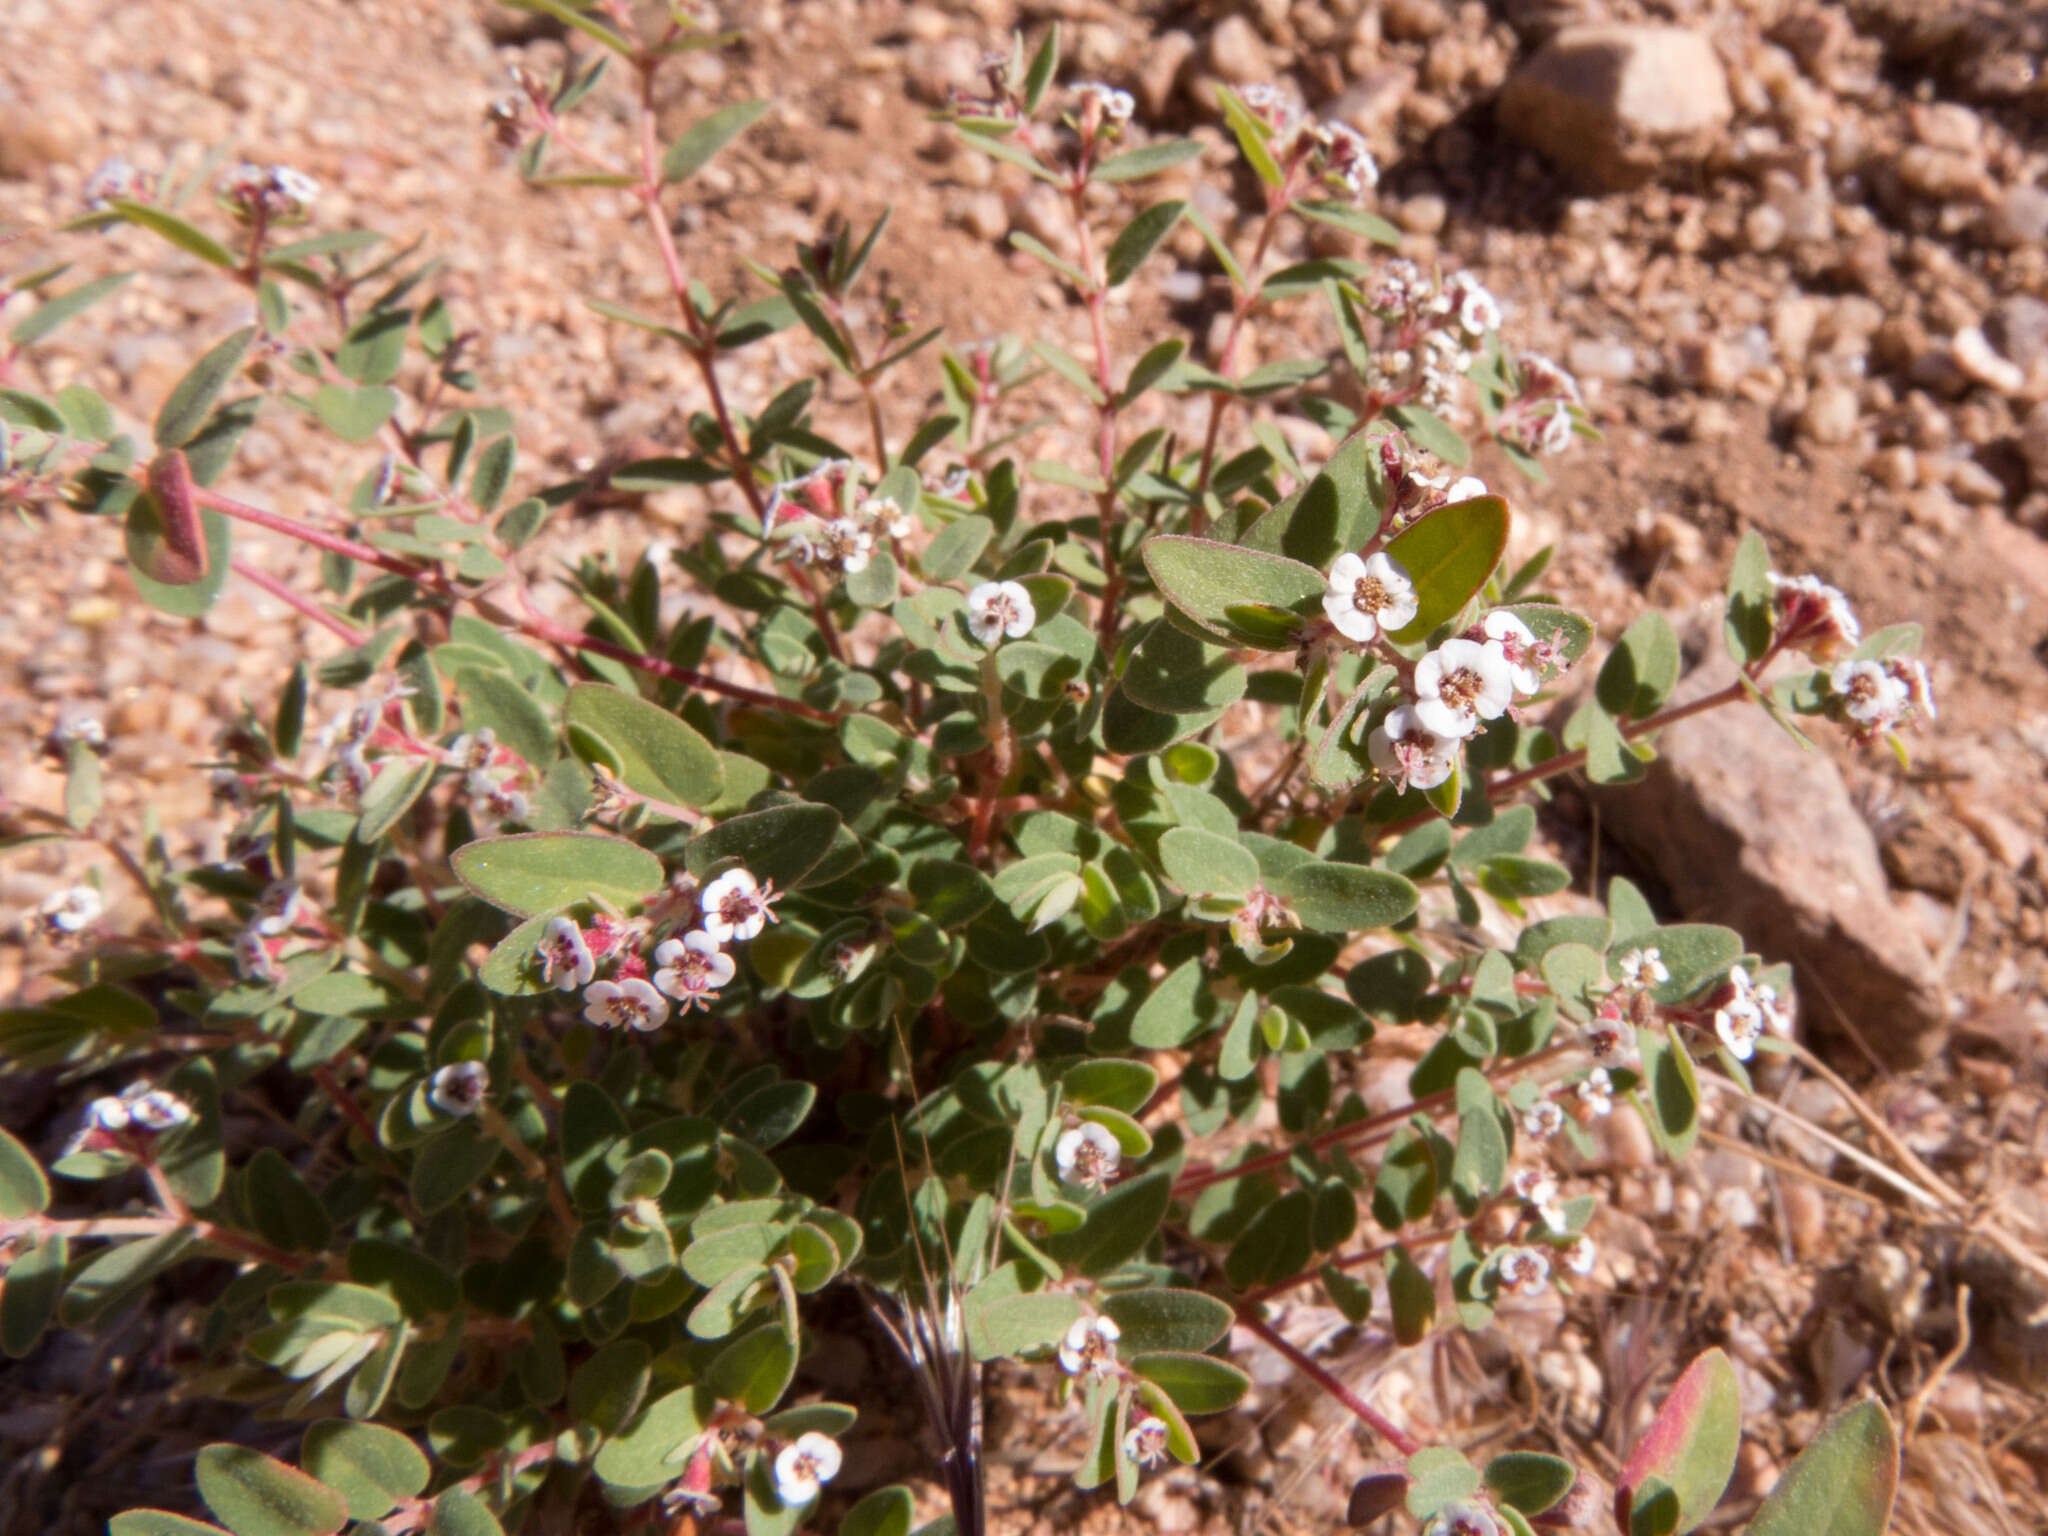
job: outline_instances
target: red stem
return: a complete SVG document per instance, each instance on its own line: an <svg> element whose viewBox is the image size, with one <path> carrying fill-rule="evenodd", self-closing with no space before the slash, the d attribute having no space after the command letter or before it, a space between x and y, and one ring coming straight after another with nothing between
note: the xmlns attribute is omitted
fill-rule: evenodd
<svg viewBox="0 0 2048 1536"><path fill-rule="evenodd" d="M1238 1322L1281 1355L1335 1399L1403 1456L1411 1457L1422 1448L1420 1443L1367 1403L1326 1369L1284 1338L1250 1309L1238 1312Z"/></svg>
<svg viewBox="0 0 2048 1536"><path fill-rule="evenodd" d="M351 647L360 646L369 638L366 634L323 608L319 604L264 572L238 559L231 561L231 571L289 606L306 618L325 627Z"/></svg>
<svg viewBox="0 0 2048 1536"><path fill-rule="evenodd" d="M426 568L367 545L288 516L243 503L208 489L195 487L192 494L197 505L252 524L282 533L318 548L427 584L433 584L434 574Z"/></svg>

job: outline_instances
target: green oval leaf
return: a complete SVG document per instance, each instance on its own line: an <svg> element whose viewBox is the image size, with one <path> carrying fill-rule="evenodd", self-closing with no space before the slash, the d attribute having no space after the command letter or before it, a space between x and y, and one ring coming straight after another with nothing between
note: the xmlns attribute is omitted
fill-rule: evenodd
<svg viewBox="0 0 2048 1536"><path fill-rule="evenodd" d="M592 900L624 910L663 884L664 872L660 858L630 842L603 834L563 831L525 834L476 841L457 849L450 862L458 879L482 900L521 917L531 917Z"/></svg>
<svg viewBox="0 0 2048 1536"><path fill-rule="evenodd" d="M1106 285L1113 289L1128 281L1177 224L1187 207L1185 200L1169 200L1151 205L1136 215L1114 239L1105 257Z"/></svg>
<svg viewBox="0 0 2048 1536"><path fill-rule="evenodd" d="M1412 622L1388 638L1400 645L1423 640L1438 626L1455 617L1491 576L1506 547L1510 521L1507 503L1499 496L1485 496L1447 506L1427 515L1390 541L1385 552L1406 570L1417 591L1418 610Z"/></svg>
<svg viewBox="0 0 2048 1536"><path fill-rule="evenodd" d="M1233 618L1232 609L1291 614L1294 632L1321 616L1321 600L1328 586L1325 577L1313 568L1284 556L1205 539L1172 536L1149 539L1141 548L1145 564L1159 590L1214 643L1277 650L1290 648L1292 638L1276 638L1269 624L1247 622L1243 613Z"/></svg>
<svg viewBox="0 0 2048 1536"><path fill-rule="evenodd" d="M41 1213L49 1204L51 1190L41 1165L22 1143L4 1128L0 1128L0 1219L15 1220Z"/></svg>
<svg viewBox="0 0 2048 1536"><path fill-rule="evenodd" d="M658 800L689 807L712 805L724 791L724 770L717 751L698 732L668 710L622 690L600 683L579 683L569 689L565 720L597 736L612 755L611 766L628 788Z"/></svg>
<svg viewBox="0 0 2048 1536"><path fill-rule="evenodd" d="M198 1490L211 1511L237 1536L334 1536L350 1516L344 1495L303 1472L247 1447L216 1443L199 1451L195 1467Z"/></svg>
<svg viewBox="0 0 2048 1536"><path fill-rule="evenodd" d="M1898 1480L1899 1442L1892 1421L1881 1404L1872 1399L1838 1413L1783 1473L1749 1527L1749 1536L1882 1536L1889 1522Z"/></svg>
<svg viewBox="0 0 2048 1536"><path fill-rule="evenodd" d="M1079 1298L1064 1292L1039 1292L996 1296L983 1300L979 1292L970 1296L966 1306L969 1342L977 1359L986 1360L1017 1356L1056 1345L1083 1311Z"/></svg>
<svg viewBox="0 0 2048 1536"><path fill-rule="evenodd" d="M793 887L826 857L842 824L839 814L828 806L812 804L789 804L735 816L694 836L685 851L685 863L690 872L702 878L721 861L735 860L762 882L772 881L779 891Z"/></svg>
<svg viewBox="0 0 2048 1536"><path fill-rule="evenodd" d="M1389 926L1413 913L1420 897L1414 885L1401 876L1361 865L1316 861L1298 865L1279 878L1275 892L1292 909L1305 927L1322 932L1355 932Z"/></svg>
<svg viewBox="0 0 2048 1536"><path fill-rule="evenodd" d="M1223 1411L1235 1405L1249 1391L1251 1378L1238 1368L1212 1356L1182 1352L1152 1352L1131 1359L1131 1368L1141 1377L1159 1386L1184 1414L1205 1414Z"/></svg>
<svg viewBox="0 0 2048 1536"><path fill-rule="evenodd" d="M1228 1304L1202 1292L1172 1289L1147 1289L1116 1294L1103 1300L1103 1310L1120 1326L1119 1351L1132 1355L1166 1352L1198 1354L1210 1348L1228 1332L1235 1314Z"/></svg>
<svg viewBox="0 0 2048 1536"><path fill-rule="evenodd" d="M1163 1169L1130 1180L1113 1188L1093 1202L1082 1226L1073 1232L1047 1237L1046 1251L1067 1267L1089 1277L1100 1277L1138 1255L1148 1244L1164 1219L1171 1196L1171 1175Z"/></svg>
<svg viewBox="0 0 2048 1536"><path fill-rule="evenodd" d="M662 177L667 183L684 180L698 172L731 141L763 116L772 104L765 98L728 105L693 124L669 147L662 161Z"/></svg>
<svg viewBox="0 0 2048 1536"><path fill-rule="evenodd" d="M431 1470L428 1458L408 1436L382 1425L341 1420L324 1420L307 1427L300 1458L306 1471L345 1497L351 1518L375 1521L426 1488Z"/></svg>

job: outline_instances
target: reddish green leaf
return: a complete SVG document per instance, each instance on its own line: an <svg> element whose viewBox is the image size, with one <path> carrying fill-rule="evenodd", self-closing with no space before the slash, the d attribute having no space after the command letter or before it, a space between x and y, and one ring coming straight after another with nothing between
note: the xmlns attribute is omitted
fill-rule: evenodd
<svg viewBox="0 0 2048 1536"><path fill-rule="evenodd" d="M1877 1401L1871 1399L1837 1414L1782 1475L1749 1528L1749 1536L1881 1536L1888 1523L1898 1482L1899 1442L1888 1413Z"/></svg>
<svg viewBox="0 0 2048 1536"><path fill-rule="evenodd" d="M1616 1481L1616 1519L1623 1530L1628 1530L1635 1491L1651 1477L1659 1478L1676 1493L1680 1506L1679 1533L1693 1529L1713 1510L1732 1476L1740 1441L1740 1392L1731 1363L1717 1348L1698 1357L1680 1377Z"/></svg>

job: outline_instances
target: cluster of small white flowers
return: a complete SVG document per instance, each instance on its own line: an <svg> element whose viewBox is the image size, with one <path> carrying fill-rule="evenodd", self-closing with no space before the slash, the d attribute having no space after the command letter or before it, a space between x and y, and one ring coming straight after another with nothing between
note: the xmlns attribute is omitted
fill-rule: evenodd
<svg viewBox="0 0 2048 1536"><path fill-rule="evenodd" d="M93 1100L85 1109L82 1126L66 1144L62 1154L120 1146L133 1151L136 1138L152 1139L193 1121L195 1112L183 1098L167 1090L136 1081L116 1096L104 1096Z"/></svg>
<svg viewBox="0 0 2048 1536"><path fill-rule="evenodd" d="M1915 657L1893 657L1882 659L1859 659L1839 661L1828 675L1829 688L1836 701L1835 707L1861 738L1867 739L1898 729L1923 715L1930 719L1939 718L1925 662Z"/></svg>
<svg viewBox="0 0 2048 1536"><path fill-rule="evenodd" d="M1633 1050L1635 1043L1635 1029L1619 996L1611 993L1601 1000L1594 1017L1585 1027L1586 1046L1596 1055L1603 1058L1622 1056Z"/></svg>
<svg viewBox="0 0 2048 1536"><path fill-rule="evenodd" d="M1487 721L1501 717L1519 697L1531 697L1541 688L1544 672L1561 664L1562 656L1554 644L1539 640L1517 616L1504 610L1494 610L1475 629L1445 642L1416 663L1411 682L1412 696L1395 706L1368 738L1368 751L1375 768L1401 788L1429 789L1446 782L1454 772L1460 745Z"/></svg>
<svg viewBox="0 0 2048 1536"><path fill-rule="evenodd" d="M1517 361L1520 385L1516 398L1505 407L1496 426L1498 434L1526 452L1537 455L1556 455L1570 446L1584 401L1577 379L1553 360L1541 353L1525 353Z"/></svg>
<svg viewBox="0 0 2048 1536"><path fill-rule="evenodd" d="M1243 87L1239 97L1271 131L1269 147L1276 160L1284 166L1299 158L1305 159L1309 173L1356 201L1379 184L1379 168L1362 135L1345 122L1312 119L1289 93L1272 84L1258 83Z"/></svg>
<svg viewBox="0 0 2048 1536"><path fill-rule="evenodd" d="M834 1478L842 1466L843 1453L835 1440L819 1432L809 1430L778 1452L773 1465L773 1480L778 1497L786 1507L806 1505L818 1496L821 1486Z"/></svg>
<svg viewBox="0 0 2048 1536"><path fill-rule="evenodd" d="M1072 84L1071 89L1082 99L1084 123L1089 110L1098 111L1102 119L1117 123L1128 121L1132 117L1135 107L1134 99L1129 93L1098 81L1079 81Z"/></svg>
<svg viewBox="0 0 2048 1536"><path fill-rule="evenodd" d="M560 915L547 922L534 950L543 981L563 992L582 991L585 1019L601 1027L652 1031L669 1021L672 998L685 1014L697 1008L708 1009L736 973L736 962L724 947L756 938L769 923L779 921L772 908L778 897L771 882L760 882L744 868L735 868L719 876L694 896L697 926L657 944L652 957L656 967L650 979L638 972L642 962L629 958L628 968L612 979L594 980L599 955L575 920ZM607 924L600 935L604 954L623 941L623 933Z"/></svg>
<svg viewBox="0 0 2048 1536"><path fill-rule="evenodd" d="M1391 344L1373 357L1370 385L1384 392L1412 391L1422 405L1438 412L1452 406L1460 381L1472 365L1487 335L1498 329L1502 317L1497 300L1472 273L1461 268L1438 282L1404 257L1388 263L1367 302L1388 329Z"/></svg>
<svg viewBox="0 0 2048 1536"><path fill-rule="evenodd" d="M434 1106L444 1113L459 1117L474 1115L482 1106L489 1089L489 1072L483 1062L471 1060L445 1065L436 1070L429 1080L429 1097Z"/></svg>
<svg viewBox="0 0 2048 1536"><path fill-rule="evenodd" d="M993 647L1006 638L1019 639L1028 634L1036 624L1036 611L1028 590L1016 581L1006 580L982 583L971 590L966 599L967 627L974 639L984 646Z"/></svg>
<svg viewBox="0 0 2048 1536"><path fill-rule="evenodd" d="M1063 1131L1055 1144L1055 1161L1061 1180L1082 1188L1097 1189L1104 1187L1117 1172L1122 1155L1120 1143L1107 1128L1094 1121L1084 1121Z"/></svg>
<svg viewBox="0 0 2048 1536"><path fill-rule="evenodd" d="M85 182L82 193L86 209L93 212L105 211L116 200L146 201L152 190L152 179L119 155L103 161Z"/></svg>
<svg viewBox="0 0 2048 1536"><path fill-rule="evenodd" d="M1753 980L1744 966L1733 967L1713 1014L1714 1032L1731 1055L1744 1062L1752 1058L1758 1041L1767 1031L1787 1039L1793 1030L1791 1006L1771 985Z"/></svg>
<svg viewBox="0 0 2048 1536"><path fill-rule="evenodd" d="M1116 1343L1120 1336L1120 1327L1108 1316L1077 1318L1068 1330L1058 1351L1059 1366L1068 1374L1075 1376L1089 1375L1100 1377L1114 1374L1117 1369Z"/></svg>
<svg viewBox="0 0 2048 1536"><path fill-rule="evenodd" d="M264 166L246 162L227 172L219 186L220 199L238 216L250 221L260 218L266 221L294 220L306 217L322 192L318 182L294 168L279 164Z"/></svg>
<svg viewBox="0 0 2048 1536"><path fill-rule="evenodd" d="M464 789L474 806L494 821L525 821L530 809L528 798L515 785L523 770L515 755L498 747L493 730L482 726L476 730L458 735L448 748L446 762L464 772Z"/></svg>
<svg viewBox="0 0 2048 1536"><path fill-rule="evenodd" d="M864 495L848 509L846 504L857 472L850 460L825 460L805 474L774 486L763 512L762 538L779 544L778 556L800 567L818 566L847 576L866 569L882 536L901 542L915 530L916 518L893 499Z"/></svg>
<svg viewBox="0 0 2048 1536"><path fill-rule="evenodd" d="M105 911L104 899L96 887L79 884L54 893L39 905L36 915L36 928L46 939L59 944L73 941L97 923Z"/></svg>
<svg viewBox="0 0 2048 1536"><path fill-rule="evenodd" d="M360 798L374 779L374 770L365 754L384 722L385 711L391 703L412 696L417 691L388 679L324 727L316 740L321 753L333 753L332 771L338 775L338 789L347 798Z"/></svg>

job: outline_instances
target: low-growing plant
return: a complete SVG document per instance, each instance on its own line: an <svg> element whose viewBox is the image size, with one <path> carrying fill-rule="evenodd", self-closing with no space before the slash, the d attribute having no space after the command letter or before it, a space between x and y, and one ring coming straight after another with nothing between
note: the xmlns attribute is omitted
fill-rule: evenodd
<svg viewBox="0 0 2048 1536"><path fill-rule="evenodd" d="M1073 214L1068 248L1012 237L1067 284L1087 326L1078 356L1054 336L953 349L855 297L885 228L825 234L744 303L689 279L669 203L768 103L733 103L659 145L655 80L676 53L722 42L685 24L638 36L620 5L528 0L586 47L492 111L529 187L618 189L640 206L676 301L665 318L588 298L691 360L703 395L674 451L559 484L525 484L509 414L473 399L472 341L413 248L319 225L319 188L285 166L230 171L211 213L119 166L75 227L140 226L250 291L255 322L212 344L162 404L145 448L88 388L0 393L6 494L30 515L119 523L136 589L171 615L202 615L232 575L259 584L342 642L229 727L207 772L236 821L219 862L179 868L154 825L123 844L99 809L99 732L74 722L48 744L69 771L62 810L18 807L15 842L78 838L147 898L146 923L112 927L96 873L39 914L63 961L0 1031L13 1064L128 1077L48 1166L0 1133L0 1346L106 1323L174 1266L207 1266L187 1388L306 1423L296 1465L227 1443L198 1456L197 1497L234 1536L491 1532L579 1500L780 1536L811 1519L857 1409L798 1391L818 1293L852 1286L897 1343L928 1407L958 1531L982 1531L980 1390L987 1361L1038 1362L1088 1429L1077 1483L1130 1499L1151 1464L1199 1457L1191 1420L1241 1400L1243 1348L1268 1347L1353 1413L1388 1463L1354 1492L1355 1521L1400 1507L1439 1534L1595 1523L1596 1485L1561 1455L1428 1444L1273 1326L1270 1303L1311 1295L1404 1344L1488 1324L1503 1301L1596 1285L1595 1196L1566 1194L1558 1147L1589 1152L1602 1117L1638 1114L1666 1157L1693 1151L1705 1071L1746 1093L1751 1059L1792 1053L1792 979L1722 926L1663 922L1629 881L1541 916L1573 874L1531 850L1548 781L1638 779L1661 726L1729 704L1833 720L1870 739L1932 709L1912 625L1864 636L1837 592L1776 574L1756 533L1735 553L1724 630L1737 681L1678 703L1679 642L1655 613L1629 626L1555 730L1549 705L1594 650L1594 625L1543 587L1548 550L1509 570L1510 500L1467 477L1464 420L1525 469L1591 431L1570 377L1502 340L1497 306L1474 278L1361 255L1275 263L1301 219L1385 245L1364 145L1269 92L1221 93L1221 109L1265 205L1250 250L1233 249L1183 197L1118 212L1107 197L1198 160L1198 142L1142 135L1121 91L1055 84L1058 35L991 61L986 90L946 112L965 142L1050 185ZM1723 1495L1740 1440L1734 1371L1717 1352L1687 1370L1619 1478L1614 1516L1632 1536L1690 1530ZM566 626L534 601L550 520L587 493L699 487L707 515L694 542L564 572L588 617ZM1897 1445L1880 1406L1839 1417L1783 1479L1753 1529L1876 1533L1887 1518ZM1119 358L1105 304L1183 223L1199 230L1231 301L1213 368L1174 337ZM293 518L218 489L258 413L297 414L363 452L361 477L332 517ZM812 373L747 413L721 387L727 358L796 326L861 400L852 436L818 415ZM1327 306L1335 350L1236 371L1239 337L1259 312L1296 298ZM41 300L11 331L10 364L124 277L61 284L54 268L11 284ZM622 75L638 101L632 157L619 163L575 132L572 109ZM232 553L253 529L319 548L323 590L298 592ZM1379 1027L1433 1031L1396 1104L1362 1097ZM891 1486L846 1511L846 1536L911 1530L911 1492ZM223 1118L242 1099L265 1104L294 1150L245 1151ZM933 410L904 424L881 382L934 363ZM1084 458L1019 459L1042 400ZM117 1536L181 1536L218 1527L147 1509L116 1518ZM1302 463L1289 417L1335 446ZM1264 735L1224 752L1227 717Z"/></svg>

